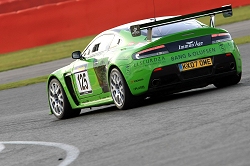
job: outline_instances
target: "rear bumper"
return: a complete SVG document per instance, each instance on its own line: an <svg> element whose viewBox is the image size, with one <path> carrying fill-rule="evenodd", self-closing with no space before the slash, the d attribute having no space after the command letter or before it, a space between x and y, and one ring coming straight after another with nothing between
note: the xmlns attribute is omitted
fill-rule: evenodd
<svg viewBox="0 0 250 166"><path fill-rule="evenodd" d="M217 80L230 75L236 75L237 73L236 66L236 62L233 55L227 57L225 53L220 55L214 56L211 57L213 61L213 66L206 67L187 71L181 72L180 71L177 64L172 65L168 66L162 67L162 70L155 72L153 72L150 78L150 84L149 82L148 92L151 93L158 92L164 90L165 93L173 93L191 89L203 87L213 83Z"/></svg>

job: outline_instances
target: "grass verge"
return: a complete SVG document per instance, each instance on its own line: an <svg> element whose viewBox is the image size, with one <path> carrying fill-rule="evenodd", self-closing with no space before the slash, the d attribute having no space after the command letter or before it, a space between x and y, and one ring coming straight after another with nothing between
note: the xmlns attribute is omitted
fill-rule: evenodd
<svg viewBox="0 0 250 166"><path fill-rule="evenodd" d="M215 25L218 26L232 23L237 22L243 21L245 20L249 20L250 18L250 4L249 6L245 6L237 8L233 8L233 15L232 17L224 18L222 14L219 14L215 16ZM208 25L209 25L210 17L204 17L197 19L198 20Z"/></svg>
<svg viewBox="0 0 250 166"><path fill-rule="evenodd" d="M47 80L48 76L46 75L47 76L42 76L38 77L25 80L23 80L16 82L4 84L0 85L0 90L3 90L15 88L29 85L39 83L48 81Z"/></svg>
<svg viewBox="0 0 250 166"><path fill-rule="evenodd" d="M95 36L91 36L83 38L67 41L65 41L48 45L33 48L19 51L5 54L0 54L0 72L13 69L25 67L42 63L52 61L69 57L71 57L71 53L75 50L83 50L87 45L94 37Z"/></svg>
<svg viewBox="0 0 250 166"><path fill-rule="evenodd" d="M250 36L245 36L243 37L235 38L233 39L237 45L243 44L250 43Z"/></svg>

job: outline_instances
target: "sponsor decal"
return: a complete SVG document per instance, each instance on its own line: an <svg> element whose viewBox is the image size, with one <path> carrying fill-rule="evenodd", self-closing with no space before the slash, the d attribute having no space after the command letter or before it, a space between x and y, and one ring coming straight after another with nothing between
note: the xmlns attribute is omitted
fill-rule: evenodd
<svg viewBox="0 0 250 166"><path fill-rule="evenodd" d="M146 45L146 43L142 43L140 42L136 44L136 47L141 47L145 45Z"/></svg>
<svg viewBox="0 0 250 166"><path fill-rule="evenodd" d="M83 64L85 65L75 66L74 68L74 72L84 71L87 70L87 64Z"/></svg>
<svg viewBox="0 0 250 166"><path fill-rule="evenodd" d="M223 43L222 43L220 44L219 44L221 51L224 52L226 51L226 49Z"/></svg>
<svg viewBox="0 0 250 166"><path fill-rule="evenodd" d="M211 35L207 35L205 36L197 37L189 39L182 40L166 44L166 46L168 50L171 54L173 52L182 51L188 49L190 49L198 47L205 46L211 44Z"/></svg>
<svg viewBox="0 0 250 166"><path fill-rule="evenodd" d="M186 57L186 55L184 54L180 54L182 55L172 56L171 59L173 61L183 59L187 58Z"/></svg>
<svg viewBox="0 0 250 166"><path fill-rule="evenodd" d="M196 51L190 52L183 54L175 55L177 56L172 56L170 57L171 61L174 61L184 59L188 57L193 57L200 56L205 54L209 55L216 52L216 49L214 48L206 48L208 49L204 49Z"/></svg>
<svg viewBox="0 0 250 166"><path fill-rule="evenodd" d="M135 44L134 42L130 42L129 44L128 42L128 46L131 46Z"/></svg>
<svg viewBox="0 0 250 166"><path fill-rule="evenodd" d="M180 44L178 49L181 50L190 48L202 46L203 44L203 42L195 41L191 41L187 42L185 43L187 44L181 45Z"/></svg>
<svg viewBox="0 0 250 166"><path fill-rule="evenodd" d="M140 87L135 87L134 90L138 90L145 89L145 86L138 86Z"/></svg>
<svg viewBox="0 0 250 166"><path fill-rule="evenodd" d="M144 80L145 79L141 78L136 80L131 80L131 84L139 82Z"/></svg>
<svg viewBox="0 0 250 166"><path fill-rule="evenodd" d="M134 67L143 66L147 66L148 65L161 63L166 61L166 58L164 57L153 57L155 58L145 59L139 60L134 63Z"/></svg>
<svg viewBox="0 0 250 166"><path fill-rule="evenodd" d="M138 36L142 35L141 34L140 28L139 25L135 25L130 27L131 33L133 37Z"/></svg>
<svg viewBox="0 0 250 166"><path fill-rule="evenodd" d="M130 73L130 65L126 65L126 74L129 75Z"/></svg>

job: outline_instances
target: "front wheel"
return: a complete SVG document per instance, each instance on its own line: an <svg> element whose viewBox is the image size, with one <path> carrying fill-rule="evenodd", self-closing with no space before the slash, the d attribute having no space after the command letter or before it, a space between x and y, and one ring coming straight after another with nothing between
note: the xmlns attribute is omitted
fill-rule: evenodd
<svg viewBox="0 0 250 166"><path fill-rule="evenodd" d="M228 76L214 83L214 86L218 88L222 88L228 86L238 84L240 82L242 73L240 73L235 75L229 76Z"/></svg>
<svg viewBox="0 0 250 166"><path fill-rule="evenodd" d="M49 84L48 91L49 103L51 110L55 116L59 119L64 119L77 116L80 114L81 109L72 109L65 93L60 83L57 79L52 79Z"/></svg>
<svg viewBox="0 0 250 166"><path fill-rule="evenodd" d="M113 100L115 104L118 109L127 109L133 107L134 104L133 99L134 98L130 91L126 82L120 71L118 69L114 68L115 69L112 69L109 76L110 90Z"/></svg>

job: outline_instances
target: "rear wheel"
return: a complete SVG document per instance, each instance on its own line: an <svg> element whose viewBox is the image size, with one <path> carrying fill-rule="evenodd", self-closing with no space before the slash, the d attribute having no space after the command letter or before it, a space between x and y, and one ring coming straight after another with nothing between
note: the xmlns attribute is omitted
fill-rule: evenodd
<svg viewBox="0 0 250 166"><path fill-rule="evenodd" d="M82 109L72 109L65 93L60 83L57 79L52 79L49 84L48 91L49 103L51 110L55 116L59 119L64 119L77 116L80 114L81 110Z"/></svg>
<svg viewBox="0 0 250 166"><path fill-rule="evenodd" d="M134 97L131 93L125 80L121 73L118 69L114 68L115 69L112 69L109 76L110 90L113 100L115 104L118 109L127 109L133 107L134 103L133 101Z"/></svg>
<svg viewBox="0 0 250 166"><path fill-rule="evenodd" d="M235 75L229 76L228 76L222 79L215 82L214 85L214 86L218 88L222 88L228 86L234 85L239 83L240 82L242 73L240 73Z"/></svg>

